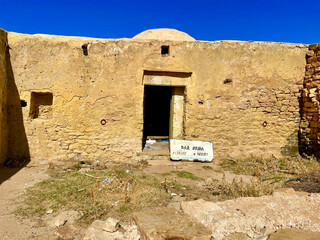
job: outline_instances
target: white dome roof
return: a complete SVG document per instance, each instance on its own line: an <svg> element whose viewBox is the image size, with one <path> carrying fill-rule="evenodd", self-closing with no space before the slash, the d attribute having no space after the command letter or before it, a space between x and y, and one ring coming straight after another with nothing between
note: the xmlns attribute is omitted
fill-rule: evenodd
<svg viewBox="0 0 320 240"><path fill-rule="evenodd" d="M195 39L186 33L173 29L162 28L160 29L151 29L140 33L133 37L133 39L148 39L153 40L151 39L162 40L166 40L185 41L195 41Z"/></svg>

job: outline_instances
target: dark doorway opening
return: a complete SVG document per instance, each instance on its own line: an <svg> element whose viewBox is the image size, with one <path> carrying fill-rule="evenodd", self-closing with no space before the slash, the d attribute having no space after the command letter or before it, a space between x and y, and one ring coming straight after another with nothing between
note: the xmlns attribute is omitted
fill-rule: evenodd
<svg viewBox="0 0 320 240"><path fill-rule="evenodd" d="M172 89L168 86L157 86L145 85L144 98L144 110L143 143L143 149L145 146L146 140L151 139L157 140L158 139L168 139L169 133L170 111L170 102L172 94Z"/></svg>
<svg viewBox="0 0 320 240"><path fill-rule="evenodd" d="M170 109L171 91L171 87L165 86L153 86L145 85L144 112L144 139L148 136L169 136L169 127Z"/></svg>

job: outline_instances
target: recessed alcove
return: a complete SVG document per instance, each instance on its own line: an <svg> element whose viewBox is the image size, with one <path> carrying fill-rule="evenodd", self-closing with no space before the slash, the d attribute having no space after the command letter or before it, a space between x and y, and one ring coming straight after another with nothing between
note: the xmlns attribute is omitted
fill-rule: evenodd
<svg viewBox="0 0 320 240"><path fill-rule="evenodd" d="M53 94L49 92L32 92L31 95L31 101L30 112L29 114L32 119L37 119L35 118L44 119L51 119L52 117Z"/></svg>

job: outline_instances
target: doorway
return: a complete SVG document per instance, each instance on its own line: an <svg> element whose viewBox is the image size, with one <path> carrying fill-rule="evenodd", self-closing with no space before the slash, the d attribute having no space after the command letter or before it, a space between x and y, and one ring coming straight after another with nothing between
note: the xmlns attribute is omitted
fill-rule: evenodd
<svg viewBox="0 0 320 240"><path fill-rule="evenodd" d="M167 137L168 139L169 133L170 111L170 106L171 94L172 90L170 86L155 86L145 85L144 100L144 140L148 137Z"/></svg>
<svg viewBox="0 0 320 240"><path fill-rule="evenodd" d="M183 130L184 108L184 87L172 86L164 86L144 85L144 114L143 137L143 152L149 152L162 154L169 153L169 139L183 139Z"/></svg>
<svg viewBox="0 0 320 240"><path fill-rule="evenodd" d="M143 138L143 152L148 153L160 153L164 154L168 153L169 149L170 108L170 104L172 95L172 86L161 86L145 85L144 98L144 115Z"/></svg>

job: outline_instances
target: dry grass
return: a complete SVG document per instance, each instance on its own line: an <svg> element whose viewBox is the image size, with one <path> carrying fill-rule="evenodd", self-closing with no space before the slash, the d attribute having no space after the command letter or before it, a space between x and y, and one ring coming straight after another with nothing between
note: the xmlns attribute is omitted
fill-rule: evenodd
<svg viewBox="0 0 320 240"><path fill-rule="evenodd" d="M320 170L320 163L315 159L305 159L299 156L294 156L279 159L273 158L268 159L260 157L253 157L241 160L237 160L233 159L225 160L221 163L222 168L226 170L230 170L237 174L241 174L250 175L256 177L256 180L252 180L250 184L245 184L240 180L234 180L230 187L227 183L214 186L224 195L233 197L248 196L261 196L261 194L271 194L275 188L286 187L293 187L297 190L312 192L320 192L320 180L318 181ZM312 183L312 187L308 186ZM302 182L308 182L305 184Z"/></svg>
<svg viewBox="0 0 320 240"><path fill-rule="evenodd" d="M249 183L243 182L242 178L234 178L232 182L228 183L225 178L224 174L221 181L212 181L207 187L212 191L214 195L219 195L219 200L235 199L241 197L259 197L265 195L269 195L273 193L275 189L281 187L281 183L272 184L265 182L258 178L251 178Z"/></svg>
<svg viewBox="0 0 320 240"><path fill-rule="evenodd" d="M105 170L91 170L87 172L81 172L77 170L66 172L54 173L50 179L39 183L27 190L24 196L24 201L20 208L16 211L16 214L28 217L33 216L40 216L50 209L57 211L73 209L81 212L83 215L80 221L83 223L88 223L95 219L104 219L110 216L117 217L124 219L131 215L131 212L153 207L164 206L168 203L170 196L170 192L182 188L179 184L172 182L168 182L165 187L160 179L143 173L136 168L127 169L123 166L111 167Z"/></svg>
<svg viewBox="0 0 320 240"><path fill-rule="evenodd" d="M298 156L293 157L279 158L271 158L267 159L262 157L253 157L241 160L226 160L222 161L221 165L223 169L227 170L231 170L235 173L267 178L280 177L282 178L299 175L303 175L311 173L320 169L320 164L314 159L304 159Z"/></svg>

